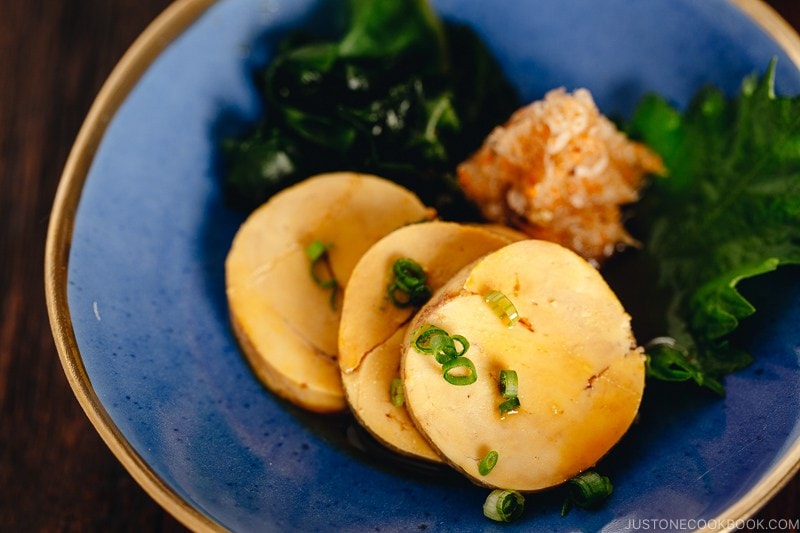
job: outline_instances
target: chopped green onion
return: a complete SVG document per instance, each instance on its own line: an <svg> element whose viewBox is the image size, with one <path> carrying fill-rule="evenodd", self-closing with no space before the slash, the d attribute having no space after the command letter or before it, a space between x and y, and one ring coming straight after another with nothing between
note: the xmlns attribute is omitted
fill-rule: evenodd
<svg viewBox="0 0 800 533"><path fill-rule="evenodd" d="M454 335L450 337L454 342L458 342L462 347L462 351L456 351L455 354L457 356L461 356L465 354L468 350L470 345L467 339L460 335Z"/></svg>
<svg viewBox="0 0 800 533"><path fill-rule="evenodd" d="M339 285L335 277L331 266L328 261L328 252L332 245L323 243L319 240L315 240L306 247L305 251L306 255L311 262L310 271L312 279L323 289L331 289L330 306L335 309L336 300ZM318 273L319 265L324 265L328 272L329 278L323 279Z"/></svg>
<svg viewBox="0 0 800 533"><path fill-rule="evenodd" d="M415 287L409 292L404 290L396 283L387 286L387 294L391 302L398 308L411 307L418 307L424 304L431 297L431 292L427 285L423 285Z"/></svg>
<svg viewBox="0 0 800 533"><path fill-rule="evenodd" d="M514 326L519 319L519 314L516 308L509 298L499 291L493 290L484 297L484 300L505 325L510 328Z"/></svg>
<svg viewBox="0 0 800 533"><path fill-rule="evenodd" d="M414 341L413 342L414 348L420 353L430 355L434 353L434 349L433 344L435 339L439 336L445 336L449 337L449 334L444 330L430 324L426 324L419 327L413 334Z"/></svg>
<svg viewBox="0 0 800 533"><path fill-rule="evenodd" d="M499 384L502 397L507 399L499 405L499 410L501 418L505 417L508 414L512 414L516 413L520 406L520 401L518 397L518 376L515 370L501 370L499 377Z"/></svg>
<svg viewBox="0 0 800 533"><path fill-rule="evenodd" d="M498 451L493 450L488 452L484 458L480 462L478 468L480 474L484 476L489 474L496 464L499 457Z"/></svg>
<svg viewBox="0 0 800 533"><path fill-rule="evenodd" d="M501 391L502 397L507 398L513 398L518 396L518 377L516 371L512 370L501 370L499 378L499 383Z"/></svg>
<svg viewBox="0 0 800 533"><path fill-rule="evenodd" d="M433 355L438 363L442 364L443 378L453 385L469 385L477 380L476 370L471 360L462 355L468 351L470 345L465 337L458 335L450 336L448 332L436 326L425 324L416 329L412 334L412 344L417 352L428 355ZM466 369L466 373L461 372L453 374L452 371L460 368ZM461 346L460 350L456 348L456 342Z"/></svg>
<svg viewBox="0 0 800 533"><path fill-rule="evenodd" d="M518 491L495 489L487 497L483 506L483 511L485 516L497 522L511 522L519 518L522 514L524 510L524 497Z"/></svg>
<svg viewBox="0 0 800 533"><path fill-rule="evenodd" d="M315 240L308 245L305 251L307 256L309 260L313 262L317 261L323 257L327 252L331 245L327 245L323 243L319 240Z"/></svg>
<svg viewBox="0 0 800 533"><path fill-rule="evenodd" d="M404 394L402 380L398 378L394 378L391 382L390 387L390 396L392 405L398 407L403 405L404 401Z"/></svg>
<svg viewBox="0 0 800 533"><path fill-rule="evenodd" d="M458 357L454 342L452 337L446 334L434 336L431 342L431 346L433 349L433 354L437 362L441 364L444 364L449 361Z"/></svg>
<svg viewBox="0 0 800 533"><path fill-rule="evenodd" d="M454 385L462 386L471 384L477 381L477 373L472 361L466 357L461 356L450 360L442 364L442 370L444 379ZM451 372L458 369L465 369L469 372L465 374L452 374Z"/></svg>
<svg viewBox="0 0 800 533"><path fill-rule="evenodd" d="M507 414L512 414L516 413L521 404L518 397L512 397L503 402L499 406L500 416L503 417Z"/></svg>
<svg viewBox="0 0 800 533"><path fill-rule="evenodd" d="M426 275L422 267L414 260L407 258L400 258L395 261L392 268L395 275L397 284L404 290L408 291L417 286L425 283L426 279Z"/></svg>
<svg viewBox="0 0 800 533"><path fill-rule="evenodd" d="M424 354L434 355L437 361L442 364L459 356L465 352L469 345L468 341L462 336L451 337L445 330L429 324L418 327L414 334L414 346L417 351ZM460 352L456 349L454 341L458 341L462 348Z"/></svg>
<svg viewBox="0 0 800 533"><path fill-rule="evenodd" d="M568 484L569 488L567 497L562 507L561 515L565 516L569 511L573 505L583 508L589 508L598 505L609 497L613 491L613 486L610 480L607 476L603 476L592 470L581 473L569 480Z"/></svg>
<svg viewBox="0 0 800 533"><path fill-rule="evenodd" d="M430 288L426 283L427 277L422 267L414 260L407 258L401 258L396 260L392 267L394 275L394 281L387 286L387 293L389 298L395 306L402 308L412 306L420 306L430 299L432 292Z"/></svg>

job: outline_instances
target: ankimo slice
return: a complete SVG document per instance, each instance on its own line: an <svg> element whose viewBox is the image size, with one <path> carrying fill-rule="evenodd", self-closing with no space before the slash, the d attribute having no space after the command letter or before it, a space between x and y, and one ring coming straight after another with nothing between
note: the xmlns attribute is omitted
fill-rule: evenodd
<svg viewBox="0 0 800 533"><path fill-rule="evenodd" d="M514 242L468 266L447 283L416 315L408 329L401 361L406 405L413 421L439 455L479 485L533 492L559 484L596 464L626 432L637 414L644 388L644 356L631 333L630 318L596 269L580 256L558 244L536 240ZM433 325L452 337L462 336L470 346L463 355L474 365L456 364L448 373L457 378L475 376L472 384L458 385L444 379L444 366L431 355L418 351L427 347L417 336ZM500 384L501 371L516 375L516 387L508 387L504 398ZM488 473L481 473L480 464L490 451L497 452L497 462ZM500 406L510 399L513 408L501 415ZM453 342L460 352L463 343Z"/></svg>
<svg viewBox="0 0 800 533"><path fill-rule="evenodd" d="M390 449L414 458L436 461L441 459L416 429L403 405L395 405L390 394L393 380L400 378L400 362L405 328L418 308L412 305L405 305L407 295L389 293L396 280L395 265L410 260L423 271L427 288L434 291L443 285L464 266L522 236L514 231L501 233L480 226L435 221L403 227L392 232L372 246L360 259L350 277L344 299L339 334L339 360L345 392L354 416L369 432Z"/></svg>
<svg viewBox="0 0 800 533"><path fill-rule="evenodd" d="M233 331L247 359L261 381L278 395L304 408L319 412L337 412L346 408L337 358L338 331L343 292L354 266L363 253L383 236L404 225L431 218L434 214L411 191L376 176L352 173L333 173L311 177L278 193L251 214L237 232L226 260L226 290ZM324 251L316 278L325 282L336 281L336 291L330 282L325 287L312 277L308 249L315 246Z"/></svg>

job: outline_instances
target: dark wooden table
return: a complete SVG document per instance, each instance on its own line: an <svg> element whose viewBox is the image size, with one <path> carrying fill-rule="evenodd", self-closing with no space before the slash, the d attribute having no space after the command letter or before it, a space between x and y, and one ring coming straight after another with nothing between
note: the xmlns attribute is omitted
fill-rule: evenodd
<svg viewBox="0 0 800 533"><path fill-rule="evenodd" d="M69 150L94 97L117 61L145 26L169 4L169 0L0 0L0 531L185 531L182 526L151 499L120 465L95 432L68 385L53 342L45 306L43 283L43 258L46 229L56 187ZM767 518L795 518L800 516L800 477L795 477L757 516ZM796 0L771 0L771 4L800 29L800 2Z"/></svg>

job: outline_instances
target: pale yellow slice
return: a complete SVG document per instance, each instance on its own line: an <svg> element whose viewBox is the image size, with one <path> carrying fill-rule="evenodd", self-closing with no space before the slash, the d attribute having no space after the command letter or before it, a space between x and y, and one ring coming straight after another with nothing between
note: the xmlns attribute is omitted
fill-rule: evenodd
<svg viewBox="0 0 800 533"><path fill-rule="evenodd" d="M260 379L279 396L307 409L320 412L336 412L347 408L336 358L343 289L331 304L331 290L320 287L313 279L305 249L316 239L330 246L328 257L335 277L342 288L346 285L353 267L362 254L383 236L402 226L433 217L433 212L422 204L413 193L389 181L374 176L351 173L334 173L312 177L277 194L251 214L236 234L226 261L226 289L233 330L249 362Z"/></svg>
<svg viewBox="0 0 800 533"><path fill-rule="evenodd" d="M514 243L490 254L457 275L417 314L409 327L402 360L402 375L405 387L405 403L416 425L439 455L479 485L533 492L559 484L594 465L621 438L636 417L644 387L644 357L631 332L630 318L596 269L573 252L550 242L527 240ZM453 385L444 380L440 363L411 346L414 329L427 324L438 326L450 334L464 336L471 345L466 355L474 364L478 380L469 385ZM500 370L516 370L519 382L519 411L500 417ZM510 328L483 299L493 289L502 292L513 304L521 318ZM498 452L496 467L484 476L479 471L479 463L491 449Z"/></svg>
<svg viewBox="0 0 800 533"><path fill-rule="evenodd" d="M398 258L411 258L424 269L430 290L438 289L463 267L480 257L509 243L514 237L521 238L519 234L495 232L482 227L437 221L403 227L383 238L365 253L352 272L345 296L339 335L339 362L347 398L354 414L363 426L388 447L407 456L438 461L439 457L417 431L403 406L396 406L391 403L390 388L392 380L399 377L402 342L406 327L416 309L412 307L397 307L388 299L387 286L393 281L392 266Z"/></svg>

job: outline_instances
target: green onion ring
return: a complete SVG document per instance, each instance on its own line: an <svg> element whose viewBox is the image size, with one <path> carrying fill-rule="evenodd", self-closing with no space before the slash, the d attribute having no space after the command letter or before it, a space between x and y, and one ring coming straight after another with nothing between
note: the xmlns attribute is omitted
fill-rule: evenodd
<svg viewBox="0 0 800 533"><path fill-rule="evenodd" d="M489 474L496 464L499 457L498 451L493 450L488 452L484 458L480 462L478 468L480 474L484 476Z"/></svg>
<svg viewBox="0 0 800 533"><path fill-rule="evenodd" d="M433 349L433 355L438 363L443 364L458 357L454 342L452 337L448 335L436 335L431 341L431 346Z"/></svg>
<svg viewBox="0 0 800 533"><path fill-rule="evenodd" d="M519 319L519 314L516 308L509 298L499 291L493 290L484 297L484 300L505 325L510 328L514 326Z"/></svg>
<svg viewBox="0 0 800 533"><path fill-rule="evenodd" d="M412 343L416 351L423 354L433 355L438 363L442 364L443 379L454 385L468 385L477 381L477 373L473 362L462 355L469 349L469 341L461 335L450 336L445 330L430 324L424 324L416 329L412 334ZM450 372L458 368L464 368L469 372L465 375L455 375ZM456 349L456 341L460 344L461 350Z"/></svg>
<svg viewBox="0 0 800 533"><path fill-rule="evenodd" d="M507 490L495 489L487 497L483 506L483 511L485 516L495 521L508 523L518 519L522 514L524 510L524 497L518 492L514 490Z"/></svg>
<svg viewBox="0 0 800 533"><path fill-rule="evenodd" d="M577 475L568 482L570 486L570 498L574 504L580 507L591 507L605 500L613 491L613 486L610 480L607 476L603 476L592 470L589 470Z"/></svg>
<svg viewBox="0 0 800 533"><path fill-rule="evenodd" d="M317 285L324 289L331 289L330 303L331 307L335 309L337 296L339 285L334 275L332 268L329 263L326 265L330 275L330 279L323 279L318 275L317 270L318 265L320 265L322 261L327 259L328 251L333 245L323 243L319 240L315 240L306 247L305 252L307 257L310 261L310 275Z"/></svg>
<svg viewBox="0 0 800 533"><path fill-rule="evenodd" d="M390 389L390 397L392 405L398 407L403 405L404 401L404 394L402 380L399 378L395 378L391 380Z"/></svg>
<svg viewBox="0 0 800 533"><path fill-rule="evenodd" d="M402 308L411 306L412 296L395 282L395 283L387 286L387 294L392 303L397 307Z"/></svg>
<svg viewBox="0 0 800 533"><path fill-rule="evenodd" d="M400 308L411 307L419 307L429 300L432 294L430 287L426 283L427 277L422 267L412 259L406 258L401 258L396 260L392 267L394 275L394 280L387 287L388 296L394 305Z"/></svg>
<svg viewBox="0 0 800 533"><path fill-rule="evenodd" d="M435 353L432 345L433 339L440 335L443 335L449 337L449 334L444 330L430 324L425 324L416 329L413 335L414 340L413 342L414 348L420 353L429 355Z"/></svg>
<svg viewBox="0 0 800 533"><path fill-rule="evenodd" d="M460 356L464 355L468 350L470 345L467 339L460 335L454 335L450 337L454 342L458 342L462 346L462 350L456 351L455 355Z"/></svg>
<svg viewBox="0 0 800 533"><path fill-rule="evenodd" d="M306 247L305 252L308 259L313 262L320 259L328 250L330 246L323 243L319 240L315 240Z"/></svg>
<svg viewBox="0 0 800 533"><path fill-rule="evenodd" d="M449 383L455 385L462 386L471 384L477 381L477 373L474 365L472 361L466 357L460 356L450 360L442 364L442 371L444 379ZM455 375L451 374L451 371L459 368L466 368L470 372L465 375Z"/></svg>
<svg viewBox="0 0 800 533"><path fill-rule="evenodd" d="M387 286L387 293L390 300L397 308L414 307L419 307L429 300L432 294L430 288L426 285L420 285L408 291L401 287L397 282Z"/></svg>
<svg viewBox="0 0 800 533"><path fill-rule="evenodd" d="M500 416L503 417L507 414L511 414L516 413L521 404L518 397L512 397L503 402L499 406Z"/></svg>
<svg viewBox="0 0 800 533"><path fill-rule="evenodd" d="M419 281L412 278L404 278L396 277L393 284L398 290L408 293L412 292L416 287L420 285Z"/></svg>
<svg viewBox="0 0 800 533"><path fill-rule="evenodd" d="M392 269L396 277L396 283L403 291L410 292L416 287L425 283L426 279L426 275L422 267L414 260L407 258L401 258L396 260L393 265Z"/></svg>
<svg viewBox="0 0 800 533"><path fill-rule="evenodd" d="M337 283L333 276L329 279L322 279L316 272L318 264L325 259L329 249L333 246L329 244L325 244L318 240L315 240L306 247L306 254L311 263L310 273L315 282L320 286L327 289Z"/></svg>
<svg viewBox="0 0 800 533"><path fill-rule="evenodd" d="M512 370L501 370L499 378L499 383L502 397L507 398L515 398L518 394L518 377L516 371Z"/></svg>

